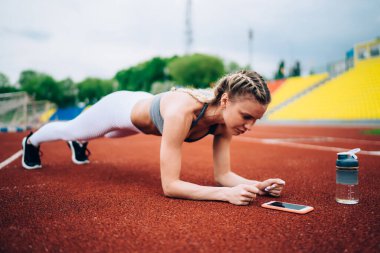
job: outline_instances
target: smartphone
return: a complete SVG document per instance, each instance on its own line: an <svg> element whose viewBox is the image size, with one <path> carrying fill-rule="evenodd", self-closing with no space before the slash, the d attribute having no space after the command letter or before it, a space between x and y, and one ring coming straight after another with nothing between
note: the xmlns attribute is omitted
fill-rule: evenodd
<svg viewBox="0 0 380 253"><path fill-rule="evenodd" d="M313 210L314 210L314 208L310 206L295 204L277 201L271 201L261 205L262 207L272 209L290 212L301 214L305 214Z"/></svg>

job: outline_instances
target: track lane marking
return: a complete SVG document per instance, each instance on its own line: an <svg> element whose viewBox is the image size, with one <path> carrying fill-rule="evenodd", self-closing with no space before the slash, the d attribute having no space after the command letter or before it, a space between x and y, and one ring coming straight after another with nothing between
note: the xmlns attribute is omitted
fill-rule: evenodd
<svg viewBox="0 0 380 253"><path fill-rule="evenodd" d="M299 148L317 150L327 151L342 152L347 150L347 148L333 147L322 146L318 145L306 144L290 142L281 140L282 139L264 139L248 137L237 137L233 138L243 142L258 143L283 146ZM367 151L363 150L359 152L360 154L369 155L380 156L380 151Z"/></svg>
<svg viewBox="0 0 380 253"><path fill-rule="evenodd" d="M258 143L273 145L285 146L299 148L328 151L340 152L348 150L345 148L335 147L331 147L309 144L296 143L293 141L303 141L307 140L312 141L330 141L339 140L343 141L344 140L348 142L353 141L364 143L378 144L380 142L374 141L363 140L343 138L329 137L306 137L279 139L274 138L270 139L271 138L267 138L261 139L263 138L245 137L235 137L234 139L245 142ZM20 150L14 154L7 159L0 163L0 170L7 166L15 160L22 156L22 150ZM367 151L363 150L359 152L365 155L369 155L380 156L380 151Z"/></svg>
<svg viewBox="0 0 380 253"><path fill-rule="evenodd" d="M22 156L22 152L24 151L20 150L14 154L7 159L0 163L0 170L5 167L9 164L13 162L13 161L17 159L21 156Z"/></svg>
<svg viewBox="0 0 380 253"><path fill-rule="evenodd" d="M333 137L323 136L308 136L302 135L304 136L298 136L293 134L283 133L260 132L256 132L254 133L261 134L271 134L274 136L278 136L289 137L287 138L275 138L278 139L308 139L306 138L315 139L322 139L327 141L331 141L350 142L348 143L354 142L364 144L376 145L380 145L380 141L374 140L352 139L354 138ZM252 138L256 138L254 137L249 137Z"/></svg>

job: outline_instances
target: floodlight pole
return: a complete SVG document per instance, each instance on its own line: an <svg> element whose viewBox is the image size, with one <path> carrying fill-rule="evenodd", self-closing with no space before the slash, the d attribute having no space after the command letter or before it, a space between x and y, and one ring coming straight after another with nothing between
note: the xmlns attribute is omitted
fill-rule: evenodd
<svg viewBox="0 0 380 253"><path fill-rule="evenodd" d="M192 1L191 0L187 0L186 4L186 8L185 27L185 39L186 37L185 46L185 54L189 54L191 50L191 46L193 41L192 31L191 16Z"/></svg>
<svg viewBox="0 0 380 253"><path fill-rule="evenodd" d="M252 60L253 56L253 29L251 28L249 28L248 33L248 46L249 54L248 65L250 69L253 69L253 58Z"/></svg>

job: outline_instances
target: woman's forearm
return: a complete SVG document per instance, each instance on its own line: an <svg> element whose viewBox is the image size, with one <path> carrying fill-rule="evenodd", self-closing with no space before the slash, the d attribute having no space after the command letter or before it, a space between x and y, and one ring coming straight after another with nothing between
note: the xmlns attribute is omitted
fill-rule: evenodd
<svg viewBox="0 0 380 253"><path fill-rule="evenodd" d="M250 180L240 176L235 173L231 171L227 173L217 178L217 183L218 183L223 186L229 187L233 187L240 184L256 184L260 181Z"/></svg>
<svg viewBox="0 0 380 253"><path fill-rule="evenodd" d="M166 196L170 197L190 199L197 200L210 200L227 201L226 193L227 187L221 187L203 186L187 182L181 180L177 180L172 182L165 193Z"/></svg>

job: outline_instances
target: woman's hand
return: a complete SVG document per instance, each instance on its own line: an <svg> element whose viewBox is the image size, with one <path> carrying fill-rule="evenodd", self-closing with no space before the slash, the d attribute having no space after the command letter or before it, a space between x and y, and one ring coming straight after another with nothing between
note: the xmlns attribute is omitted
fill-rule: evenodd
<svg viewBox="0 0 380 253"><path fill-rule="evenodd" d="M234 187L231 187L227 188L226 195L227 195L227 199L231 204L240 205L247 205L251 203L255 198L256 200L256 194L265 194L255 186L254 185L242 184L241 184Z"/></svg>
<svg viewBox="0 0 380 253"><path fill-rule="evenodd" d="M264 194L259 194L262 195L268 194L272 196L278 197L280 196L286 182L278 178L276 179L268 179L264 181L257 184L256 183L256 187Z"/></svg>

